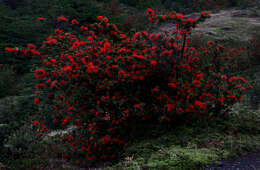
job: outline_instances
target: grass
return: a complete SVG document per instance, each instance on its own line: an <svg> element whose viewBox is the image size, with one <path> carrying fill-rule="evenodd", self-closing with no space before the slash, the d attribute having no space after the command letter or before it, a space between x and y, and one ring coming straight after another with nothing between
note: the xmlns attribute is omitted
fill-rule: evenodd
<svg viewBox="0 0 260 170"><path fill-rule="evenodd" d="M199 121L186 125L181 125L169 128L161 127L154 125L147 125L145 130L138 130L139 134L133 140L128 143L120 160L106 165L105 170L165 170L171 169L178 170L191 170L202 169L211 165L220 160L237 156L241 154L246 154L260 149L260 127L255 125L260 124L260 111L256 111L240 105L237 107L233 107L229 114L220 116L210 120ZM66 169L75 169L75 166L64 162L59 164L52 165L49 161L56 158L45 148L47 143L39 141L29 127L23 127L14 134L9 137L7 143L16 147L10 148L8 157L1 162L9 169L28 169L35 168L40 169L48 167L52 169L64 169L64 165L68 165ZM23 149L20 144L21 142L27 146Z"/></svg>
<svg viewBox="0 0 260 170"><path fill-rule="evenodd" d="M246 108L238 110L234 110L228 115L217 118L213 120L197 122L190 125L184 125L176 128L170 131L165 129L164 131L156 129L153 130L144 136L136 139L129 144L123 156L123 159L118 163L107 168L108 170L117 169L141 169L139 170L148 169L186 169L202 169L211 165L219 160L244 154L260 149L260 127L255 126L260 123L260 111L253 111Z"/></svg>

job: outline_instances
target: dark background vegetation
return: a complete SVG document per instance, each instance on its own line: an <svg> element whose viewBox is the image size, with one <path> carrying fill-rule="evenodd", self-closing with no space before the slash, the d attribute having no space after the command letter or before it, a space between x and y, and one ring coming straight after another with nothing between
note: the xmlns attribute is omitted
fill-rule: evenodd
<svg viewBox="0 0 260 170"><path fill-rule="evenodd" d="M144 30L147 22L144 15L144 10L149 7L156 9L159 11L164 12L171 10L184 13L189 13L212 8L214 5L201 4L200 6L196 1L184 0L130 0L132 1L124 0L48 0L2 0L0 3L0 49L3 51L4 47L8 46L13 47L22 47L30 42L39 45L44 38L57 26L56 17L62 15L79 20L81 24L93 23L96 19L96 16L101 15L106 16L122 30L126 32L133 30ZM27 72L30 66L26 66L31 62L23 62L30 59L21 57L22 58L13 57L2 52L0 54L0 64L13 64L24 63L21 65L16 65L19 72ZM223 6L228 7L241 5L244 0L227 1L223 0L218 2L215 7L221 8ZM42 24L36 21L37 17L43 17L47 19L47 23Z"/></svg>

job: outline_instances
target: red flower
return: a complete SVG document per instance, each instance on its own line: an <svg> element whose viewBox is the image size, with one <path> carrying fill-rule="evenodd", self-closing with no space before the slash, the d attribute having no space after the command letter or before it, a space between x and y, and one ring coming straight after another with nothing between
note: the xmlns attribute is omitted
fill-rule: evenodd
<svg viewBox="0 0 260 170"><path fill-rule="evenodd" d="M208 45L211 45L209 46L213 45L213 42L212 41L208 41Z"/></svg>
<svg viewBox="0 0 260 170"><path fill-rule="evenodd" d="M108 60L111 60L113 58L110 56L106 56L107 61Z"/></svg>
<svg viewBox="0 0 260 170"><path fill-rule="evenodd" d="M106 24L108 22L108 18L106 17L104 17L103 20Z"/></svg>
<svg viewBox="0 0 260 170"><path fill-rule="evenodd" d="M46 19L42 17L38 17L37 20L40 21L44 21Z"/></svg>
<svg viewBox="0 0 260 170"><path fill-rule="evenodd" d="M41 80L42 79L45 77L46 77L46 71L43 69L37 69L39 70L35 71L35 76L36 78Z"/></svg>
<svg viewBox="0 0 260 170"><path fill-rule="evenodd" d="M200 81L197 80L193 80L192 85L193 83L195 87L200 87Z"/></svg>
<svg viewBox="0 0 260 170"><path fill-rule="evenodd" d="M141 108L140 107L140 104L136 104L133 106L137 109Z"/></svg>
<svg viewBox="0 0 260 170"><path fill-rule="evenodd" d="M34 98L34 103L37 104L39 103L39 98Z"/></svg>
<svg viewBox="0 0 260 170"><path fill-rule="evenodd" d="M173 88L177 88L176 84L172 83L169 83L168 86Z"/></svg>
<svg viewBox="0 0 260 170"><path fill-rule="evenodd" d="M228 78L227 77L226 75L222 75L221 77L222 81L224 81Z"/></svg>
<svg viewBox="0 0 260 170"><path fill-rule="evenodd" d="M119 38L122 40L126 39L127 38L126 35L122 34L121 33Z"/></svg>
<svg viewBox="0 0 260 170"><path fill-rule="evenodd" d="M167 112L171 112L172 109L175 109L175 105L173 104L167 104Z"/></svg>
<svg viewBox="0 0 260 170"><path fill-rule="evenodd" d="M59 34L63 32L64 31L60 29L56 29L55 32L55 34Z"/></svg>
<svg viewBox="0 0 260 170"><path fill-rule="evenodd" d="M166 16L161 16L161 20L165 21L166 20Z"/></svg>
<svg viewBox="0 0 260 170"><path fill-rule="evenodd" d="M156 60L151 60L150 62L151 66L156 66L157 62Z"/></svg>
<svg viewBox="0 0 260 170"><path fill-rule="evenodd" d="M60 21L67 22L68 20L69 19L63 16L59 16L61 17L57 17L57 21Z"/></svg>
<svg viewBox="0 0 260 170"><path fill-rule="evenodd" d="M69 135L71 136L68 136L68 141L71 142L72 142L73 136Z"/></svg>
<svg viewBox="0 0 260 170"><path fill-rule="evenodd" d="M243 77L239 77L240 80L244 83L246 83L246 81Z"/></svg>
<svg viewBox="0 0 260 170"><path fill-rule="evenodd" d="M239 84L237 85L236 86L236 87L241 88L243 87Z"/></svg>
<svg viewBox="0 0 260 170"><path fill-rule="evenodd" d="M134 38L136 39L140 37L140 33L135 33Z"/></svg>
<svg viewBox="0 0 260 170"><path fill-rule="evenodd" d="M206 12L201 12L201 16L205 16L206 14Z"/></svg>
<svg viewBox="0 0 260 170"><path fill-rule="evenodd" d="M191 18L188 18L185 20L191 24L192 24L196 21L195 20Z"/></svg>
<svg viewBox="0 0 260 170"><path fill-rule="evenodd" d="M174 19L176 16L177 15L173 12L168 15L170 19Z"/></svg>
<svg viewBox="0 0 260 170"><path fill-rule="evenodd" d="M74 19L71 21L72 25L76 25L80 23L76 20Z"/></svg>
<svg viewBox="0 0 260 170"><path fill-rule="evenodd" d="M124 70L119 70L118 75L118 77L123 78L125 78L125 74L126 74Z"/></svg>
<svg viewBox="0 0 260 170"><path fill-rule="evenodd" d="M195 101L194 104L196 106L198 106L202 109L206 110L206 103L204 102L199 101Z"/></svg>
<svg viewBox="0 0 260 170"><path fill-rule="evenodd" d="M158 88L154 88L153 87L152 92L157 92L158 90Z"/></svg>
<svg viewBox="0 0 260 170"><path fill-rule="evenodd" d="M38 125L40 123L38 121L34 120L33 123L33 125Z"/></svg>
<svg viewBox="0 0 260 170"><path fill-rule="evenodd" d="M201 74L196 75L196 78L200 80L203 78L203 73L199 73Z"/></svg>
<svg viewBox="0 0 260 170"><path fill-rule="evenodd" d="M128 118L129 116L129 110L127 110L129 109L125 110L125 117Z"/></svg>
<svg viewBox="0 0 260 170"><path fill-rule="evenodd" d="M103 16L97 16L97 18L99 21L103 21Z"/></svg>
<svg viewBox="0 0 260 170"><path fill-rule="evenodd" d="M30 50L33 50L37 47L33 44L27 44L27 48Z"/></svg>
<svg viewBox="0 0 260 170"><path fill-rule="evenodd" d="M142 55L138 55L135 53L134 52L133 56L140 59L146 59L146 57Z"/></svg>
<svg viewBox="0 0 260 170"><path fill-rule="evenodd" d="M9 53L13 52L17 52L20 51L16 48L13 48L5 47L5 50Z"/></svg>
<svg viewBox="0 0 260 170"><path fill-rule="evenodd" d="M64 154L63 157L64 158L66 159L68 156L67 154Z"/></svg>
<svg viewBox="0 0 260 170"><path fill-rule="evenodd" d="M227 81L230 83L238 78L235 77L232 77Z"/></svg>
<svg viewBox="0 0 260 170"><path fill-rule="evenodd" d="M148 20L149 22L153 22L153 18L151 17L149 17Z"/></svg>
<svg viewBox="0 0 260 170"><path fill-rule="evenodd" d="M179 13L177 13L177 15L176 19L178 20L182 20L183 18L183 14Z"/></svg>
<svg viewBox="0 0 260 170"><path fill-rule="evenodd" d="M83 33L84 32L88 31L88 27L84 26L81 26L80 29ZM93 37L88 37L91 38Z"/></svg>
<svg viewBox="0 0 260 170"><path fill-rule="evenodd" d="M154 11L152 9L148 8L146 13L149 15L153 15L152 16L154 15Z"/></svg>

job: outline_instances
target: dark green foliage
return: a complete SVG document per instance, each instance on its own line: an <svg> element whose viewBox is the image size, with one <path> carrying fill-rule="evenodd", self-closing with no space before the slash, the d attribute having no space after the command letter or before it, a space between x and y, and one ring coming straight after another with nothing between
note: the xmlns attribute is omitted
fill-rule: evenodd
<svg viewBox="0 0 260 170"><path fill-rule="evenodd" d="M120 2L128 5L136 7L142 9L150 8L153 7L158 8L162 8L163 6L163 0L130 0L132 1L126 0L120 0Z"/></svg>
<svg viewBox="0 0 260 170"><path fill-rule="evenodd" d="M18 82L18 78L15 74L12 69L3 65L1 66L0 67L0 98L2 98L6 96L17 95L18 93L18 88L16 86L17 80Z"/></svg>

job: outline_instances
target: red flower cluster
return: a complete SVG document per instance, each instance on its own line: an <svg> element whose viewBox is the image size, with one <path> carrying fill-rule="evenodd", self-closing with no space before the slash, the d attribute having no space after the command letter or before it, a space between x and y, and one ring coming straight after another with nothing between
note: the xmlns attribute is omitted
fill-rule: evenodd
<svg viewBox="0 0 260 170"><path fill-rule="evenodd" d="M40 21L44 21L46 19L42 17L38 17L37 20Z"/></svg>
<svg viewBox="0 0 260 170"><path fill-rule="evenodd" d="M41 79L45 78L46 76L46 71L43 69L39 69L35 71L35 77L40 80Z"/></svg>
<svg viewBox="0 0 260 170"><path fill-rule="evenodd" d="M68 20L69 19L63 16L59 16L58 18L57 16L57 21L67 22Z"/></svg>
<svg viewBox="0 0 260 170"><path fill-rule="evenodd" d="M13 48L5 47L5 50L9 53L18 52L20 50L17 48Z"/></svg>
<svg viewBox="0 0 260 170"><path fill-rule="evenodd" d="M108 22L108 18L107 17L99 16L97 18L99 21L107 23Z"/></svg>

